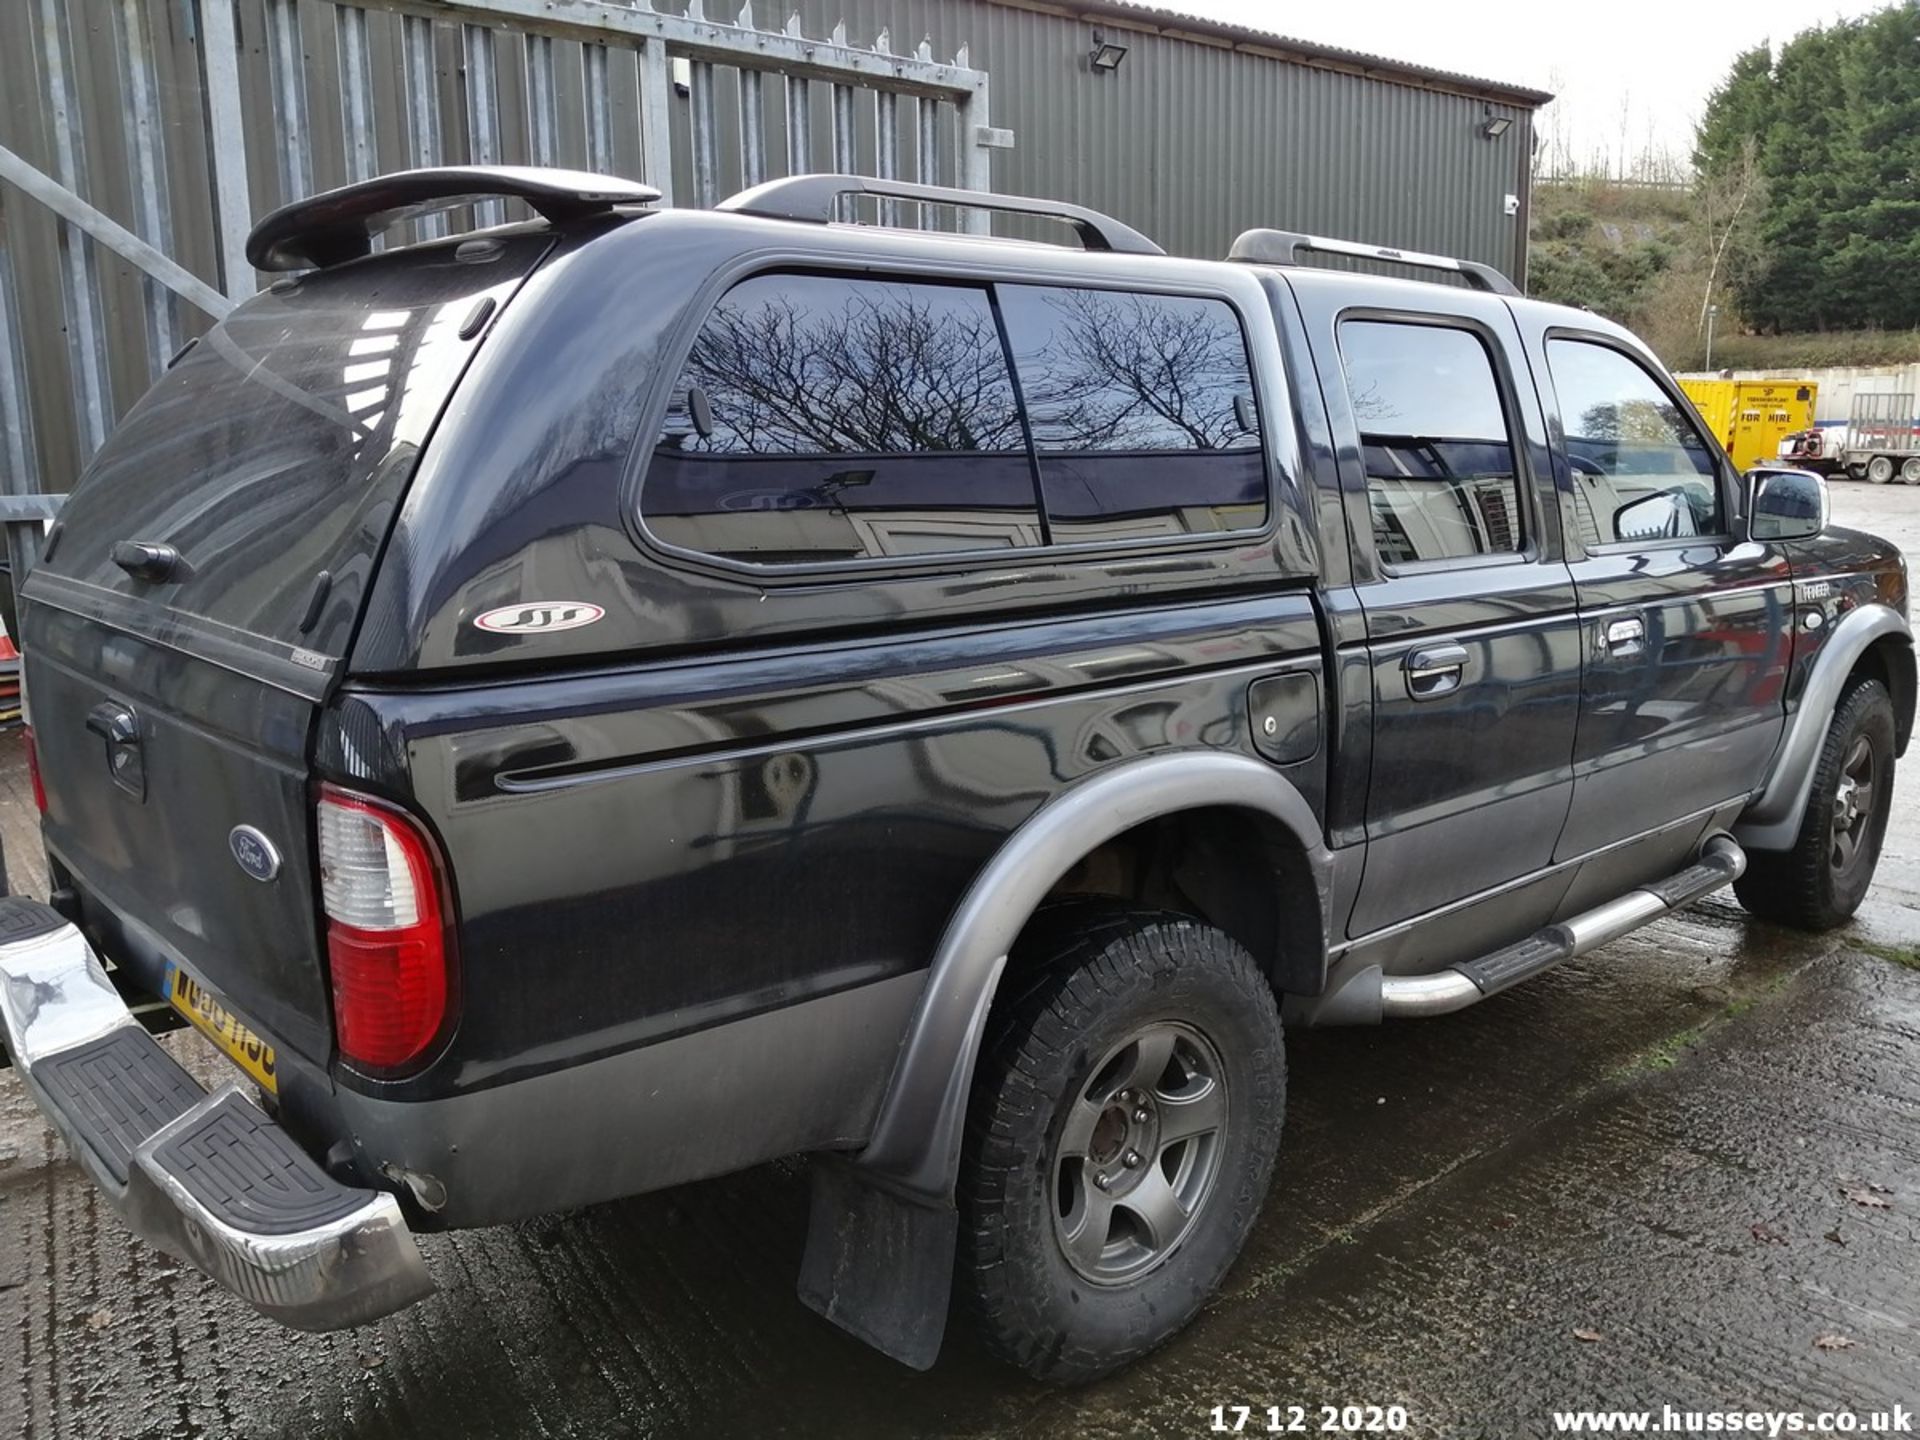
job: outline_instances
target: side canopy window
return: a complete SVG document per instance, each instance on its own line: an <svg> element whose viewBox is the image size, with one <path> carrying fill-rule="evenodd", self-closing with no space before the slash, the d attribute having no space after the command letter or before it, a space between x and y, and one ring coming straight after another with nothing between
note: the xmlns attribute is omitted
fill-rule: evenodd
<svg viewBox="0 0 1920 1440"><path fill-rule="evenodd" d="M1524 512L1510 436L1492 363L1482 340L1470 330L1445 326L1349 320L1341 325L1339 339L1348 393L1363 444L1372 526L1378 557L1388 564L1454 560L1518 552L1525 544Z"/></svg>
<svg viewBox="0 0 1920 1440"><path fill-rule="evenodd" d="M1607 345L1556 338L1547 342L1548 359L1574 482L1576 518L1582 538L1588 545L1718 535L1726 530L1711 449L1679 405L1639 362Z"/></svg>
<svg viewBox="0 0 1920 1440"><path fill-rule="evenodd" d="M997 292L1037 455L1041 486L1053 540L1062 544L1261 528L1266 517L1266 483L1248 352L1236 314L1223 302L1207 299L1005 284Z"/></svg>
<svg viewBox="0 0 1920 1440"><path fill-rule="evenodd" d="M988 294L983 288L772 273L746 280L721 299L694 343L644 484L643 507L647 524L662 541L723 558L760 563L824 562L1035 546L1043 540L1025 435Z"/></svg>

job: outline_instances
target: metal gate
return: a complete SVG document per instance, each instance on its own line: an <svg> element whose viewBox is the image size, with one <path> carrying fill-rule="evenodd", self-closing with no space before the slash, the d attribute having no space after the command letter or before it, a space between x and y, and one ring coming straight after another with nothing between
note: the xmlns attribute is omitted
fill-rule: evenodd
<svg viewBox="0 0 1920 1440"><path fill-rule="evenodd" d="M699 0L684 14L659 13L640 0L7 0L0 32L0 124L0 521L34 507L3 499L66 489L113 424L180 347L257 287L243 247L252 220L287 201L384 171L445 163L554 164L644 179L672 202L708 206L734 189L786 174L833 169L991 190L990 152L1011 139L988 125L988 77L958 57L935 62L927 46L899 55L884 32L868 47L851 44L842 27L823 40L802 35L797 17L780 30L757 29L750 4L730 20L708 20ZM516 217L516 202L487 201L469 218L482 225ZM443 233L448 216L413 222L420 237Z"/></svg>

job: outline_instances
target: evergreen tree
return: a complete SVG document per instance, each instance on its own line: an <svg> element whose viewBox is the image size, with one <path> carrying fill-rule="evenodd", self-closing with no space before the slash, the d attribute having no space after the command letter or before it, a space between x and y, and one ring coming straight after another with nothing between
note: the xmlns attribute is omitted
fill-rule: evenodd
<svg viewBox="0 0 1920 1440"><path fill-rule="evenodd" d="M1766 203L1759 225L1759 260L1731 276L1747 322L1772 330L1920 326L1920 0L1906 0L1873 16L1806 31L1786 44L1773 64L1764 46L1741 54L1711 97L1697 135L1696 166L1709 177L1733 164L1747 135L1757 139Z"/></svg>

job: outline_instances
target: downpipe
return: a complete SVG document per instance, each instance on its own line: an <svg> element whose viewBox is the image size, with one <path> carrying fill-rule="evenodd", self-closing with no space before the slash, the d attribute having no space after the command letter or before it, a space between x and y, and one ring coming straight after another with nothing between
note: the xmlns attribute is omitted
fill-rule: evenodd
<svg viewBox="0 0 1920 1440"><path fill-rule="evenodd" d="M1493 965L1504 952L1468 967L1451 968L1425 976L1381 976L1378 1000L1380 1018L1420 1018L1451 1013L1475 1004L1519 981L1594 950L1739 879L1747 867L1746 853L1732 837L1721 833L1708 840L1695 865L1660 884L1641 887L1571 919L1547 927L1521 945L1534 948L1521 965L1494 982L1471 972L1478 967Z"/></svg>

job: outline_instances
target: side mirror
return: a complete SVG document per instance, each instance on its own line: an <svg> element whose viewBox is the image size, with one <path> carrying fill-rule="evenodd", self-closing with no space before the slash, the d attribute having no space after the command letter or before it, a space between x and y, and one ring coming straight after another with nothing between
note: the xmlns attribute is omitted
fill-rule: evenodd
<svg viewBox="0 0 1920 1440"><path fill-rule="evenodd" d="M1804 470L1762 465L1746 473L1749 495L1747 530L1750 540L1775 542L1807 539L1819 535L1828 523L1829 499L1826 481L1818 475Z"/></svg>
<svg viewBox="0 0 1920 1440"><path fill-rule="evenodd" d="M1621 507L1614 512L1612 522L1615 536L1622 541L1651 540L1678 538L1697 534L1692 509L1675 493L1663 491L1644 496Z"/></svg>

